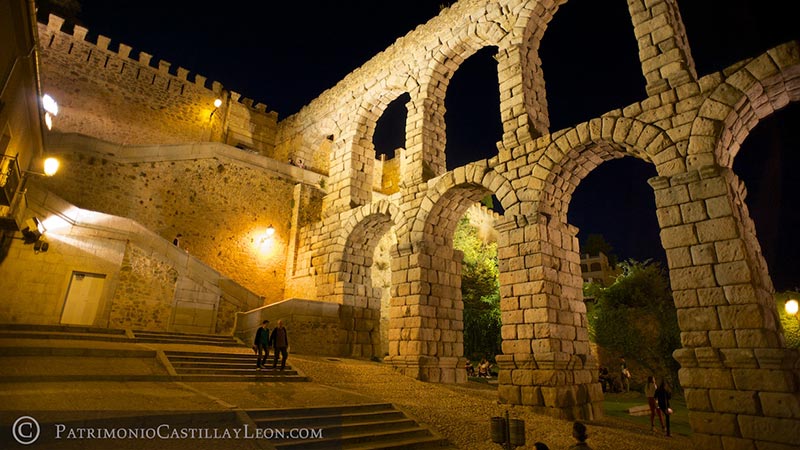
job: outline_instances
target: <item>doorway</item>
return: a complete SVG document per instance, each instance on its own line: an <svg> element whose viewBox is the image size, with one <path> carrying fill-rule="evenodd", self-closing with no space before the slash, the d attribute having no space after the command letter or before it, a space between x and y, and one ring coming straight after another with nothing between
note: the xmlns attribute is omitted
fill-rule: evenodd
<svg viewBox="0 0 800 450"><path fill-rule="evenodd" d="M78 325L93 325L95 320L102 295L106 276L103 274L96 274L80 272L73 272L70 282L66 299L61 317L61 324Z"/></svg>

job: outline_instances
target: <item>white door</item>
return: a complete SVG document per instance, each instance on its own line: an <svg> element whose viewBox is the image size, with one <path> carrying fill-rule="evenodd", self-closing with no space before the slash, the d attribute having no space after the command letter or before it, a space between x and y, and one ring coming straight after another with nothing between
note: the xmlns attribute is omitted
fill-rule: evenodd
<svg viewBox="0 0 800 450"><path fill-rule="evenodd" d="M61 324L84 325L93 325L102 295L106 275L75 272L73 272L61 318Z"/></svg>

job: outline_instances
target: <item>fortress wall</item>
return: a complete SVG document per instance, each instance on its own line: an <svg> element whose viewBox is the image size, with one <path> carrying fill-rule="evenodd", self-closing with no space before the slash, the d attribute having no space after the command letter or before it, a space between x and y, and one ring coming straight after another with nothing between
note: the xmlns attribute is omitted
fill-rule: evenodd
<svg viewBox="0 0 800 450"><path fill-rule="evenodd" d="M209 83L205 77L195 74L193 82L188 79L189 71L181 67L173 69L171 63L161 60L156 66L151 55L139 50L134 60L131 46L119 43L117 52L109 49L110 39L101 35L95 43L87 41L87 28L76 26L72 35L60 30L65 20L51 15L47 24L38 24L41 47L42 88L59 102L60 111L53 128L61 132L77 132L120 144L168 144L207 141L218 141L246 147L268 156L273 153L277 124L277 112L266 112L266 106L227 91L216 81ZM223 103L216 111L213 103L218 97Z"/></svg>

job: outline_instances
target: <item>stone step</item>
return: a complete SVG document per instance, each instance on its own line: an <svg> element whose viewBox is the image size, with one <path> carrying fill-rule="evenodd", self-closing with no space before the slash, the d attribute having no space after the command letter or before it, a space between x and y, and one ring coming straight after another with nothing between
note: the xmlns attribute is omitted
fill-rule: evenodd
<svg viewBox="0 0 800 450"><path fill-rule="evenodd" d="M256 369L255 359L253 358L252 360L239 362L229 362L207 363L181 362L175 362L170 359L171 364L176 370L181 369L204 369L208 370L215 369L236 369L245 370ZM266 369L272 370L272 359L266 364ZM291 366L287 364L284 370L292 370Z"/></svg>
<svg viewBox="0 0 800 450"><path fill-rule="evenodd" d="M191 338L169 337L157 337L159 336L150 337L144 336L146 337L137 337L132 340L133 342L142 343L167 344L179 344L202 345L214 346L235 347L239 347L242 345L235 341L229 341L210 339Z"/></svg>
<svg viewBox="0 0 800 450"><path fill-rule="evenodd" d="M176 372L181 375L188 374L186 375L195 374L200 375L205 374L228 375L251 375L260 373L267 376L275 374L278 374L286 376L298 375L297 371L289 369L286 369L282 371L278 369L274 370L270 368L268 369L257 370L254 366L248 369L232 368L229 369L225 368L214 369L196 368L176 368Z"/></svg>
<svg viewBox="0 0 800 450"><path fill-rule="evenodd" d="M339 405L310 407L299 409L262 409L248 410L248 413L253 420L259 420L276 418L281 419L303 418L325 416L338 416L346 414L368 413L372 412L391 411L395 409L391 403L369 403L365 404Z"/></svg>
<svg viewBox="0 0 800 450"><path fill-rule="evenodd" d="M324 406L299 409L278 409L250 410L246 412L259 428L277 430L306 429L314 433L321 433L321 437L308 436L282 439L277 437L270 438L270 443L280 450L295 449L409 449L452 448L445 440L427 428L420 425L389 403Z"/></svg>
<svg viewBox="0 0 800 450"><path fill-rule="evenodd" d="M18 331L41 332L64 333L84 333L112 335L126 335L125 329L102 328L87 326L76 325L44 324L0 324L0 331Z"/></svg>
<svg viewBox="0 0 800 450"><path fill-rule="evenodd" d="M11 339L15 340L22 339L47 339L70 340L85 340L111 342L132 342L130 338L123 334L99 333L87 332L32 330L0 330L0 339Z"/></svg>
<svg viewBox="0 0 800 450"><path fill-rule="evenodd" d="M216 339L221 340L238 342L233 336L229 335L202 334L198 333L190 333L176 332L162 331L140 330L132 330L133 335L136 337L159 337L168 338L172 337L177 338L181 338Z"/></svg>
<svg viewBox="0 0 800 450"><path fill-rule="evenodd" d="M358 446L371 449L382 448L382 444L394 444L401 439L410 442L430 441L432 434L429 429L418 427L405 429L382 431L362 432L352 434L346 433L340 436L318 439L300 439L289 441L283 441L277 440L272 442L277 450L310 450L351 448ZM439 441L441 438L433 441Z"/></svg>
<svg viewBox="0 0 800 450"><path fill-rule="evenodd" d="M347 413L339 415L318 415L303 417L297 417L291 418L283 417L254 419L254 421L259 427L282 428L286 428L287 426L306 427L362 423L370 423L403 419L405 416L401 411L390 409L385 411L363 412Z"/></svg>
<svg viewBox="0 0 800 450"><path fill-rule="evenodd" d="M254 361L257 356L253 353L246 354L240 353L199 353L183 352L165 351L165 355L172 361L179 362L217 362L221 361L230 362L235 362Z"/></svg>

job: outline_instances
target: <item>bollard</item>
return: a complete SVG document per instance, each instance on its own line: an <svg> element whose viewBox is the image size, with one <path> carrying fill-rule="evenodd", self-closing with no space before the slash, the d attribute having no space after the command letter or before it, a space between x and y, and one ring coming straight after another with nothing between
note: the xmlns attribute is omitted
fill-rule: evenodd
<svg viewBox="0 0 800 450"><path fill-rule="evenodd" d="M513 447L524 446L526 441L525 432L525 424L523 420L517 419L511 419L508 426L509 434L508 438L510 443Z"/></svg>
<svg viewBox="0 0 800 450"><path fill-rule="evenodd" d="M502 445L505 449L510 450L519 446L524 446L526 441L525 434L525 428L524 421L519 419L508 419L509 414L507 410L504 417L491 417L491 438L493 442Z"/></svg>
<svg viewBox="0 0 800 450"><path fill-rule="evenodd" d="M504 444L506 440L506 422L504 418L499 416L491 418L491 437L493 442L499 444Z"/></svg>

